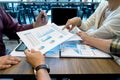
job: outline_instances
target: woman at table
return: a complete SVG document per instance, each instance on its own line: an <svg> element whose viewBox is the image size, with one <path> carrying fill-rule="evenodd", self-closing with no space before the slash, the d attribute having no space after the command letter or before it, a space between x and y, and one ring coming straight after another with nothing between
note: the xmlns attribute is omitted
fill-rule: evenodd
<svg viewBox="0 0 120 80"><path fill-rule="evenodd" d="M93 25L96 29L93 31L88 32L88 36L89 35L93 37L100 38L111 39L115 37L120 37L120 0L106 0L108 1L104 1L100 3L98 7L92 15L88 18L86 22L82 22L82 21L79 17L75 17L71 19L68 20L64 28L62 29L66 28L70 30L72 30L75 26L79 27L82 31L86 31L92 27Z"/></svg>

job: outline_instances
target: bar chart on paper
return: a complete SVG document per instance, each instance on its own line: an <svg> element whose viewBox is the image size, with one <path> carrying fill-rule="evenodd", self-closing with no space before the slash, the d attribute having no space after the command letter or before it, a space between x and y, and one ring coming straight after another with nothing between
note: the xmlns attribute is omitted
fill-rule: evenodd
<svg viewBox="0 0 120 80"><path fill-rule="evenodd" d="M61 55L59 56L64 57L80 57L85 58L83 57L87 58L85 57L90 58L110 58L112 57L108 54L102 51L95 48L89 46L81 43L82 42L78 40L76 41L68 41L61 44Z"/></svg>
<svg viewBox="0 0 120 80"><path fill-rule="evenodd" d="M57 27L57 24L56 26L53 22L53 24L47 25L37 28L36 28L29 30L18 32L17 33L20 38L24 43L27 47L28 49L32 49L32 48L36 50L40 50L43 54L55 47L62 43L63 42L74 36L72 33L62 30Z"/></svg>

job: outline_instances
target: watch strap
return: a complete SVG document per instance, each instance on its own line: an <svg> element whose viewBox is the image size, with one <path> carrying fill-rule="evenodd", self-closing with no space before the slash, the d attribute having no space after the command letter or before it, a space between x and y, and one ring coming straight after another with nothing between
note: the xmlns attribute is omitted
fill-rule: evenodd
<svg viewBox="0 0 120 80"><path fill-rule="evenodd" d="M46 69L48 72L49 74L50 70L50 69L47 64L42 64L38 65L35 69L37 71L40 69Z"/></svg>

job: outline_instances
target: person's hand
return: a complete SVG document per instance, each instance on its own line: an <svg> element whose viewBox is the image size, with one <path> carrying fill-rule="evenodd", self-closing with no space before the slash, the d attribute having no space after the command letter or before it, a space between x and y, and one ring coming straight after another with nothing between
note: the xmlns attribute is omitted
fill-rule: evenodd
<svg viewBox="0 0 120 80"><path fill-rule="evenodd" d="M81 19L77 17L75 17L73 18L68 20L67 23L66 22L64 29L63 27L63 31L66 27L70 32L75 26L79 26L77 27L81 26Z"/></svg>
<svg viewBox="0 0 120 80"><path fill-rule="evenodd" d="M43 11L41 11L39 15L38 14L36 22L33 23L33 26L34 28L42 26L47 24L48 20L48 18L47 14Z"/></svg>
<svg viewBox="0 0 120 80"><path fill-rule="evenodd" d="M11 67L13 65L18 64L21 60L18 58L13 56L7 55L5 56L1 56L0 59L0 69L5 69Z"/></svg>
<svg viewBox="0 0 120 80"><path fill-rule="evenodd" d="M24 52L26 56L26 60L27 58L28 63L30 63L34 68L41 64L45 64L45 59L44 55L39 52L41 51L36 51L32 49L33 50L28 50L28 49L24 51Z"/></svg>
<svg viewBox="0 0 120 80"><path fill-rule="evenodd" d="M83 32L80 32L76 34L81 37L84 44L88 44L89 46L89 42L92 37L87 34L88 33Z"/></svg>

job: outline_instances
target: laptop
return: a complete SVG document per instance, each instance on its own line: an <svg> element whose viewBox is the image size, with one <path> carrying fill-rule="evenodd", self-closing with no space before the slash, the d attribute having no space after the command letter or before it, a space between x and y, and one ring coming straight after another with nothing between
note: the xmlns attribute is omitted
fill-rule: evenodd
<svg viewBox="0 0 120 80"><path fill-rule="evenodd" d="M56 24L59 25L65 25L68 19L72 18L77 16L77 8L71 8L57 7L53 7L51 10L51 22Z"/></svg>

